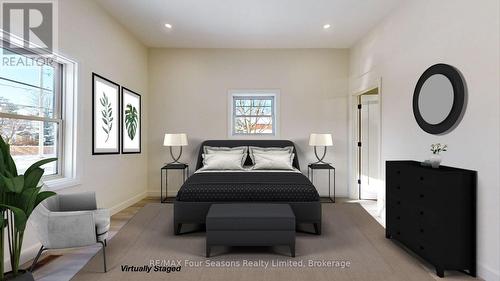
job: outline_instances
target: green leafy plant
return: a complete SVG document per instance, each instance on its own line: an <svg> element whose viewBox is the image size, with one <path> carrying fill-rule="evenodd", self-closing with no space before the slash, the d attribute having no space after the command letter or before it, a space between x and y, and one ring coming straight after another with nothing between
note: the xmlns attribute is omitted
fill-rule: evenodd
<svg viewBox="0 0 500 281"><path fill-rule="evenodd" d="M437 143L435 144L431 144L431 150L433 154L438 155L442 152L448 151L447 150L448 148L446 144Z"/></svg>
<svg viewBox="0 0 500 281"><path fill-rule="evenodd" d="M130 104L127 104L125 112L125 124L129 138L132 140L135 138L137 129L138 119L138 113L136 108Z"/></svg>
<svg viewBox="0 0 500 281"><path fill-rule="evenodd" d="M106 94L104 93L103 92L103 96L100 100L101 105L105 108L101 111L102 116L101 120L103 121L104 125L105 126L102 126L103 131L105 132L107 136L105 142L109 141L110 133L113 127L113 123L112 122L114 118L112 116L113 112L111 104Z"/></svg>
<svg viewBox="0 0 500 281"><path fill-rule="evenodd" d="M15 277L19 274L19 268L20 258L24 235L28 218L29 218L36 206L46 199L54 195L54 192L46 191L41 191L40 181L45 171L40 166L58 160L55 158L51 158L40 160L29 167L23 175L19 175L14 161L10 153L10 147L0 135L0 238L0 280L5 280L4 269L4 242L5 228L7 228L7 234L12 275Z"/></svg>

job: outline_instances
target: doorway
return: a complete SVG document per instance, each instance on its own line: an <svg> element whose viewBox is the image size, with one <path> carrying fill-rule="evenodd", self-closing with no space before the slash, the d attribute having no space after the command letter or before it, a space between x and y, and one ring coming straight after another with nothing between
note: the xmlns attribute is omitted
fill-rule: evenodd
<svg viewBox="0 0 500 281"><path fill-rule="evenodd" d="M378 194L382 186L380 178L381 169L380 164L380 101L378 88L374 88L357 96L357 165L358 200L377 200Z"/></svg>

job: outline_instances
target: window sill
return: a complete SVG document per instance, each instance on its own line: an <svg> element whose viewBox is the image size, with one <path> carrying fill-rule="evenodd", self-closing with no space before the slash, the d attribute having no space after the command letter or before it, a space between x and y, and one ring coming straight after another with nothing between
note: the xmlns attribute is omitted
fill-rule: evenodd
<svg viewBox="0 0 500 281"><path fill-rule="evenodd" d="M250 139L257 139L255 140L262 139L279 139L279 134L277 133L273 134L229 134L228 138L229 137L231 139L245 139L243 140Z"/></svg>
<svg viewBox="0 0 500 281"><path fill-rule="evenodd" d="M82 183L78 180L73 178L54 178L56 179L52 179L44 181L44 183L49 191L55 191L60 190L65 188L74 187L79 185Z"/></svg>

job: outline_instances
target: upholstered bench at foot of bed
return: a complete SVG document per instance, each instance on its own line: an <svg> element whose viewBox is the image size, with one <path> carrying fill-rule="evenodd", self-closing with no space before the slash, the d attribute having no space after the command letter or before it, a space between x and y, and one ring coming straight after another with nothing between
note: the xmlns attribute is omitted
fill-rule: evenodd
<svg viewBox="0 0 500 281"><path fill-rule="evenodd" d="M295 258L295 216L289 205L285 204L253 204L238 203L234 204L212 204L206 218L206 257L210 257L210 250L212 246L270 246L285 245L290 247L291 256Z"/></svg>
<svg viewBox="0 0 500 281"><path fill-rule="evenodd" d="M183 224L202 225L206 224L206 217L211 206L215 204L243 204L247 203L254 204L284 204L290 206L296 218L296 231L300 232L311 233L310 231L304 231L300 226L304 226L312 230L311 224L314 228L314 234L321 235L322 215L321 204L319 201L309 202L187 202L174 200L173 228L175 236L181 234L181 229ZM185 233L190 233L193 231L189 231Z"/></svg>

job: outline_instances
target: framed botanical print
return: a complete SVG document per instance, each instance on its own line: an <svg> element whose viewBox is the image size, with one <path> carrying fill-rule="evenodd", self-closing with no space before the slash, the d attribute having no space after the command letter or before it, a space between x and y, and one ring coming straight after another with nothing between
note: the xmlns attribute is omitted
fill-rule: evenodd
<svg viewBox="0 0 500 281"><path fill-rule="evenodd" d="M122 105L121 109L122 123L122 153L124 154L141 153L141 95L122 86Z"/></svg>
<svg viewBox="0 0 500 281"><path fill-rule="evenodd" d="M105 154L120 154L120 86L117 84L93 72L92 79L93 86L92 91L92 125L92 141L93 147L92 154L94 155Z"/></svg>

